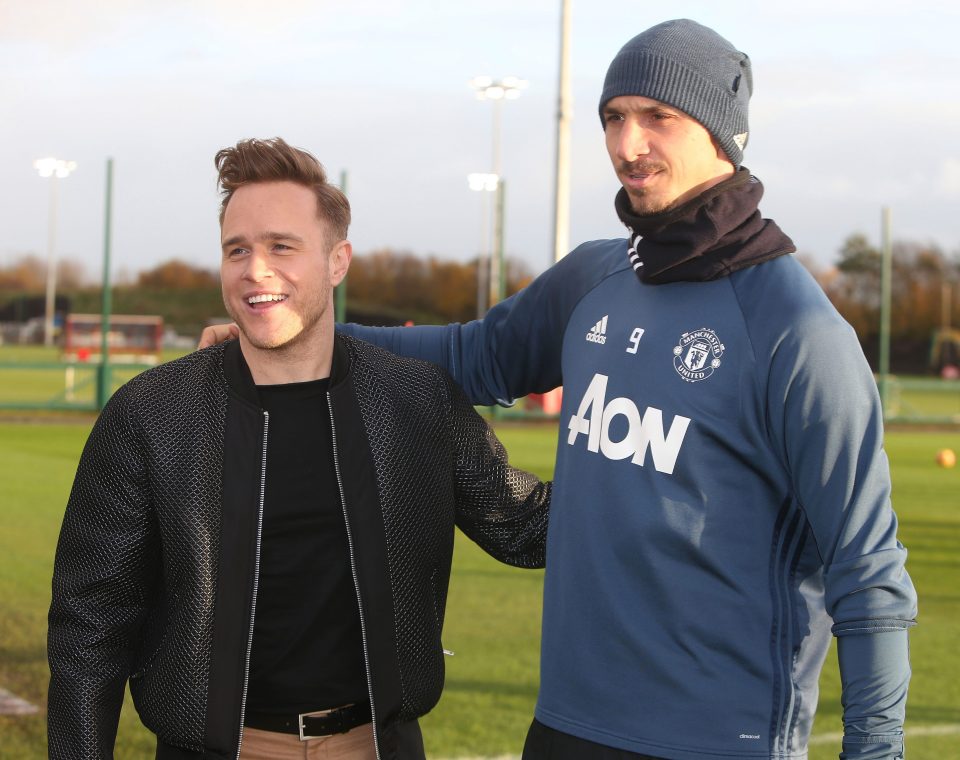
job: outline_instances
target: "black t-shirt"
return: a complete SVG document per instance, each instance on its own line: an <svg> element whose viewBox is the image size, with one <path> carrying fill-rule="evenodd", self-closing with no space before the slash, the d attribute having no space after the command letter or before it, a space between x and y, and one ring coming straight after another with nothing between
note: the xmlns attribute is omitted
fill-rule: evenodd
<svg viewBox="0 0 960 760"><path fill-rule="evenodd" d="M249 679L247 710L260 712L295 713L325 709L367 699L367 692L358 603L351 570L345 522L333 459L332 433L326 392L327 379L309 382L257 387L263 408L269 413L266 472L259 578Z"/></svg>

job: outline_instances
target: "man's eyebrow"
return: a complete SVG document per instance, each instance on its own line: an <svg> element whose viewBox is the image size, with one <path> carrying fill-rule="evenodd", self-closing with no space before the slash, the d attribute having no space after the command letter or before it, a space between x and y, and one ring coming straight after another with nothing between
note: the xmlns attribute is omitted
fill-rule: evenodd
<svg viewBox="0 0 960 760"><path fill-rule="evenodd" d="M268 231L258 236L258 240L274 241L283 240L287 240L297 242L304 242L302 237L291 232L275 231Z"/></svg>
<svg viewBox="0 0 960 760"><path fill-rule="evenodd" d="M653 104L640 106L628 106L621 108L612 107L608 105L604 107L604 113L621 113L638 114L643 115L658 112L668 112L675 113L680 110L662 102Z"/></svg>
<svg viewBox="0 0 960 760"><path fill-rule="evenodd" d="M303 238L291 232L271 231L267 231L257 236L256 240L261 241L279 241L284 240L301 243L303 242ZM246 236L241 234L230 237L222 242L221 247L224 248L248 242Z"/></svg>
<svg viewBox="0 0 960 760"><path fill-rule="evenodd" d="M245 237L241 235L237 235L222 241L221 246L223 248L231 247L238 244L245 242Z"/></svg>

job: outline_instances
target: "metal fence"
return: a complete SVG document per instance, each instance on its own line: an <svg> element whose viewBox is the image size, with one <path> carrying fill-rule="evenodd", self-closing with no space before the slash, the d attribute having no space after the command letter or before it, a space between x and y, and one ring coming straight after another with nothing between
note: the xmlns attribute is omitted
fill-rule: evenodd
<svg viewBox="0 0 960 760"><path fill-rule="evenodd" d="M70 410L97 411L99 398L106 398L124 383L153 365L144 363L110 363L106 369L106 391L101 397L98 386L100 367L98 362L0 361L0 410ZM907 424L960 425L960 380L889 376L887 382L887 400L884 417L886 421ZM555 417L559 409L551 408L545 413L543 405L520 401L512 410L497 409L496 417L539 419Z"/></svg>
<svg viewBox="0 0 960 760"><path fill-rule="evenodd" d="M69 410L94 411L98 409L100 364L95 363L73 362L0 362L0 410ZM111 364L106 367L105 380L107 387L105 398L130 379L152 365L131 363L127 364Z"/></svg>
<svg viewBox="0 0 960 760"><path fill-rule="evenodd" d="M887 422L912 424L960 425L960 380L945 380L930 378L888 376L887 395L884 417Z"/></svg>

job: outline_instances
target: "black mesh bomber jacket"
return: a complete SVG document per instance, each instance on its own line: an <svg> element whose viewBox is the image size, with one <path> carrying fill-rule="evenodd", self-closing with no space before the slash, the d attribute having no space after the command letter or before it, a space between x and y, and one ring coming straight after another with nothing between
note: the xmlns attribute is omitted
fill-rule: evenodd
<svg viewBox="0 0 960 760"><path fill-rule="evenodd" d="M268 415L258 406L255 387L235 340L149 370L123 386L105 407L86 444L68 503L56 555L48 639L51 678L48 701L49 756L58 759L111 759L126 682L143 723L158 736L157 758L231 760L239 755L256 596L266 450L270 443ZM508 465L505 450L449 377L434 365L393 355L358 340L337 335L328 397L333 427L335 467L348 534L379 758L393 760L425 757L417 718L434 707L442 691L444 668L441 637L455 524L490 554L513 566L543 567L550 486Z"/></svg>

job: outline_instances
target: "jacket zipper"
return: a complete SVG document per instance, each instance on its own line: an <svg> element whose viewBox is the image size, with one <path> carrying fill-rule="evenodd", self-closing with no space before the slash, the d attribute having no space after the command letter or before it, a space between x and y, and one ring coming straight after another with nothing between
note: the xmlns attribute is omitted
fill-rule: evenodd
<svg viewBox="0 0 960 760"><path fill-rule="evenodd" d="M269 412L263 411L264 424L263 428L259 502L257 529L255 549L253 588L247 646L245 658L242 693L241 698L240 721L236 759L239 760L243 736L246 698L248 693L249 671L254 631L254 625L259 579L259 570L265 490L265 481L267 458L267 441L269 422Z"/></svg>
<svg viewBox="0 0 960 760"><path fill-rule="evenodd" d="M377 760L381 758L377 730L376 712L372 684L372 678L367 640L366 627L355 558L353 540L346 505L345 494L339 460L336 430L331 395L327 391L327 399L331 425L334 466L345 524L348 542L348 548L352 576L356 593L360 618L362 643L368 691L371 709L371 718L374 740L374 747Z"/></svg>

